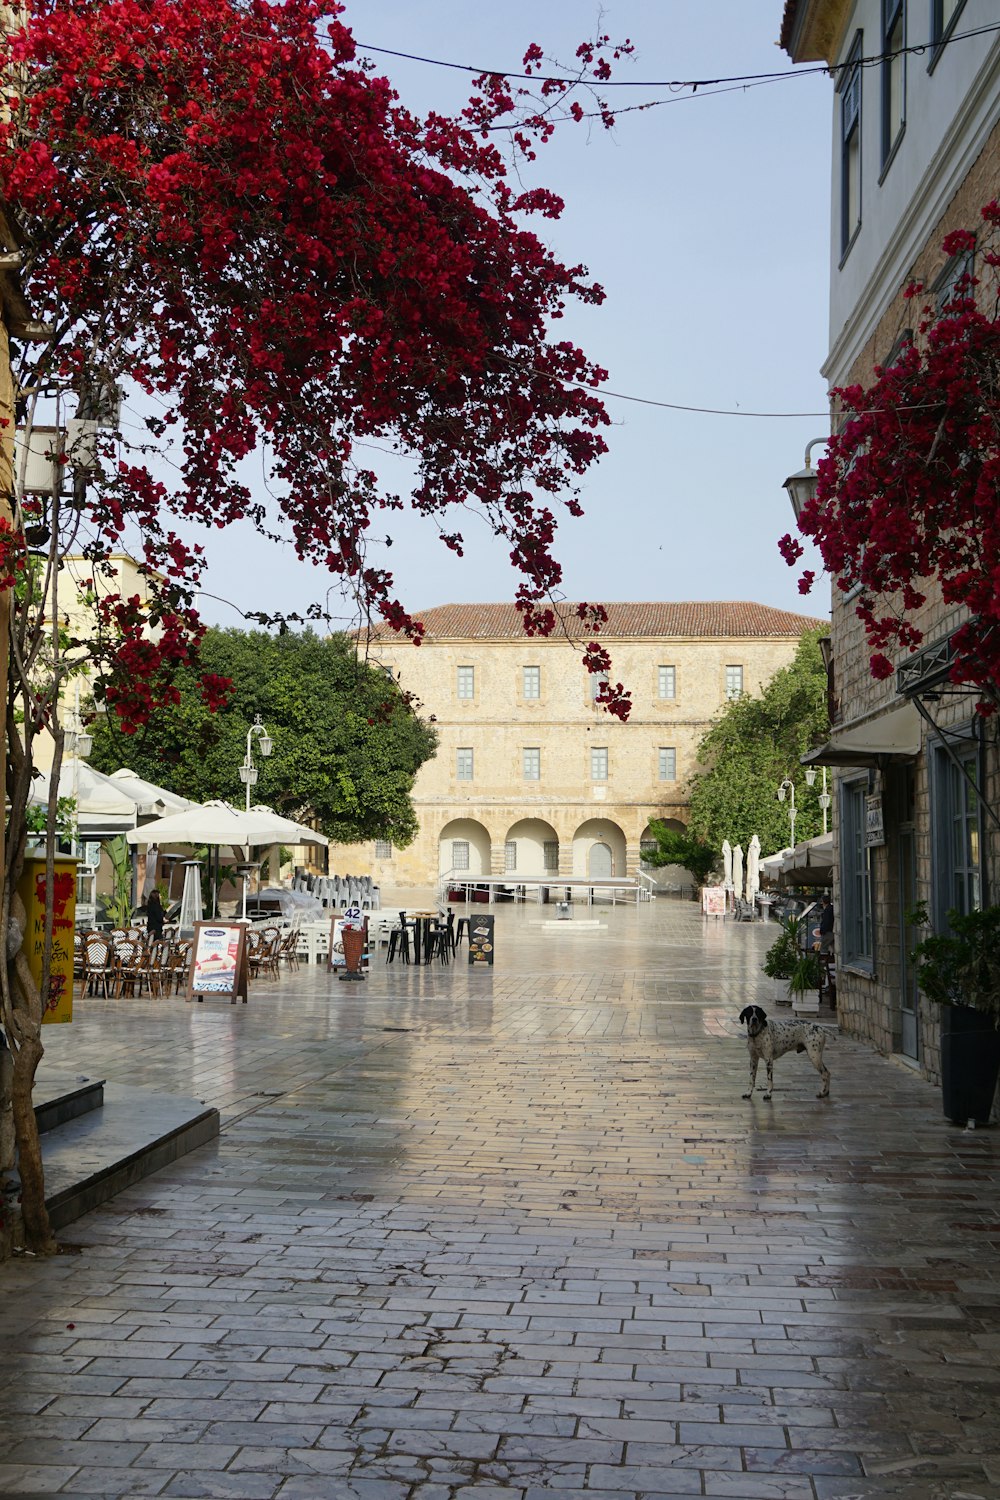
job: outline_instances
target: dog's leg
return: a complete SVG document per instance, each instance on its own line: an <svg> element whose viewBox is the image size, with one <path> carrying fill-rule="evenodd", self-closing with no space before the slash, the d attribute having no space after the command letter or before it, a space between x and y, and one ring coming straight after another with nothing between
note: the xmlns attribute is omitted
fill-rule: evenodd
<svg viewBox="0 0 1000 1500"><path fill-rule="evenodd" d="M823 1060L823 1050L822 1045L817 1049L808 1048L808 1054L813 1065L822 1078L822 1087L817 1097L824 1098L829 1096L831 1074Z"/></svg>
<svg viewBox="0 0 1000 1500"><path fill-rule="evenodd" d="M766 1091L763 1096L766 1103L771 1100L773 1092L773 1060L769 1057L766 1061L766 1072L767 1078Z"/></svg>
<svg viewBox="0 0 1000 1500"><path fill-rule="evenodd" d="M750 1055L750 1064L749 1087L748 1091L742 1097L745 1099L751 1099L754 1090L759 1058L755 1050L751 1048Z"/></svg>

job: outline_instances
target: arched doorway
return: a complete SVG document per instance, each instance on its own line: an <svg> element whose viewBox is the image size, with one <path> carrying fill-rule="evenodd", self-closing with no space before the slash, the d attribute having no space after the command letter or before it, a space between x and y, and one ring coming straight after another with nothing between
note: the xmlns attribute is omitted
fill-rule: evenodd
<svg viewBox="0 0 1000 1500"><path fill-rule="evenodd" d="M540 819L521 819L510 827L506 835L505 848L505 865L508 872L531 876L540 876L544 874L559 874L559 841L557 831L547 822Z"/></svg>
<svg viewBox="0 0 1000 1500"><path fill-rule="evenodd" d="M572 868L574 876L590 876L604 879L626 875L626 840L624 832L616 823L606 818L595 818L588 820L579 826L573 837L573 861ZM599 875L598 868L592 866L591 852L597 846L602 846L594 856L598 867L607 872Z"/></svg>
<svg viewBox="0 0 1000 1500"><path fill-rule="evenodd" d="M658 849L658 843L651 828L648 824L640 837L640 869L652 877L658 889L670 895L680 895L690 891L694 884L693 877L681 866L674 864L663 866L655 866L647 863L645 855ZM679 820L672 817L658 820L666 829L680 833L686 832L686 826Z"/></svg>
<svg viewBox="0 0 1000 1500"><path fill-rule="evenodd" d="M489 876L491 869L491 840L488 830L475 819L455 819L444 826L439 837L439 873L444 874L452 871L457 876Z"/></svg>

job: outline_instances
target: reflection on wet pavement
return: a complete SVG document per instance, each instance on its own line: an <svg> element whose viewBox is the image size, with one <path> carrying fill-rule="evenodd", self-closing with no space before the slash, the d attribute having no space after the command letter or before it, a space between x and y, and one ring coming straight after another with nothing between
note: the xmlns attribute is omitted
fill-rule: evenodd
<svg viewBox="0 0 1000 1500"><path fill-rule="evenodd" d="M599 931L552 930L538 907L498 908L496 969L373 967L367 985L343 985L319 967L255 985L248 1007L167 999L78 1001L76 1022L47 1037L49 1067L201 1098L223 1111L223 1136L68 1228L81 1254L0 1267L0 1493L436 1500L564 1495L800 1500L887 1496L934 1500L1000 1496L1000 1217L995 1133L961 1131L943 1121L938 1093L907 1068L833 1034L827 1049L833 1096L818 1102L813 1069L793 1053L776 1063L774 1102L743 1101L748 1051L736 1015L756 999L767 928L703 920L694 904L662 900L651 907L599 909Z"/></svg>

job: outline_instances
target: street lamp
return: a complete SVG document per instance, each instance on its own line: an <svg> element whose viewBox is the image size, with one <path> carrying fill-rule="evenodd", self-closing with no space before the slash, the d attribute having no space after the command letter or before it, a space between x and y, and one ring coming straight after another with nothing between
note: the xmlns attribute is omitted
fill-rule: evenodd
<svg viewBox="0 0 1000 1500"><path fill-rule="evenodd" d="M790 799L789 813L790 819L790 847L794 849L795 845L795 834L796 812L795 790L794 783L787 777L782 780L777 790L777 799L782 803L786 802L786 797Z"/></svg>
<svg viewBox="0 0 1000 1500"><path fill-rule="evenodd" d="M822 811L823 827L823 835L828 832L828 810L831 804L831 797L827 790L827 767L822 768L822 790L818 796L818 801ZM811 766L805 769L805 778L808 786L813 787L816 779L816 768Z"/></svg>
<svg viewBox="0 0 1000 1500"><path fill-rule="evenodd" d="M797 522L800 517L803 509L815 495L818 479L818 475L811 465L811 451L814 446L827 443L830 438L823 437L813 439L807 444L803 469L788 477L782 487L787 491Z"/></svg>
<svg viewBox="0 0 1000 1500"><path fill-rule="evenodd" d="M252 756L252 741L255 735L258 736L258 749L263 758L269 757L273 749L273 741L269 736L258 713L247 733L245 759L239 770L240 777L246 788L246 811L250 812L251 800L251 788L256 784L259 773Z"/></svg>

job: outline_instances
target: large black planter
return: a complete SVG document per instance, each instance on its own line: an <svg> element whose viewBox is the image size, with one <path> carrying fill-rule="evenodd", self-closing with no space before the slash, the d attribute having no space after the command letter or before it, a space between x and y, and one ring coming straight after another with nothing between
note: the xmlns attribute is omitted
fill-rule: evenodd
<svg viewBox="0 0 1000 1500"><path fill-rule="evenodd" d="M941 1072L944 1115L955 1123L965 1125L971 1120L979 1124L988 1123L1000 1072L1000 1032L988 1016L964 1005L941 1006Z"/></svg>

